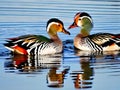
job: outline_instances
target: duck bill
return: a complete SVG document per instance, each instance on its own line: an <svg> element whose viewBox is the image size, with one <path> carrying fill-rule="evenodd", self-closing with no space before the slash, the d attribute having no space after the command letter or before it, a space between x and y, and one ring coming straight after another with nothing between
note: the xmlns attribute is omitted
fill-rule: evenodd
<svg viewBox="0 0 120 90"><path fill-rule="evenodd" d="M69 29L73 28L78 27L76 23L74 21L73 24L72 24L67 28Z"/></svg>
<svg viewBox="0 0 120 90"><path fill-rule="evenodd" d="M68 30L63 29L62 32L66 34L70 35L70 32L66 31Z"/></svg>

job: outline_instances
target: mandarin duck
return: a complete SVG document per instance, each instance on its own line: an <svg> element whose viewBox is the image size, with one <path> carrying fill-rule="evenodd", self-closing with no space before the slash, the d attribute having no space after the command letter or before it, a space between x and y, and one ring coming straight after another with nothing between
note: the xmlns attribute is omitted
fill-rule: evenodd
<svg viewBox="0 0 120 90"><path fill-rule="evenodd" d="M74 21L72 25L71 25L67 28L69 29L77 27L81 27L80 33L78 33L76 37L74 39L74 47L78 49L78 50L91 51L107 51L120 50L120 34L104 33L98 33L90 35L90 32L93 27L93 22L92 18L88 13L84 12L78 12L74 17Z"/></svg>
<svg viewBox="0 0 120 90"><path fill-rule="evenodd" d="M65 30L64 25L62 21L56 18L51 18L53 19L48 20L46 28L47 28L47 32L50 37L50 39L42 35L23 35L18 37L12 38L10 38L6 41L8 42L4 44L6 48L13 52L15 54L30 55L43 55L50 54L61 53L63 49L63 45L62 42L58 36L57 32L61 32L66 34L70 34L69 32Z"/></svg>

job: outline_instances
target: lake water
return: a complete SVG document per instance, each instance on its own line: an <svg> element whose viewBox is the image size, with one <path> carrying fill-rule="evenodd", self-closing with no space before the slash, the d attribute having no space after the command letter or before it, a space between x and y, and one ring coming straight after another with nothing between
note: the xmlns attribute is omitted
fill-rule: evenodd
<svg viewBox="0 0 120 90"><path fill-rule="evenodd" d="M52 56L36 56L32 57L15 55L11 55L9 51L4 48L3 44L7 38L28 34L40 34L44 35L48 37L46 30L46 24L47 20L54 17L58 18L63 21L66 29L67 29L70 24L72 24L74 15L78 12L87 12L93 17L94 27L90 34L101 32L116 33L116 34L120 33L120 1L118 0L74 0L64 1L66 0L1 0L0 3L0 86L1 90L55 90L59 89L64 90L74 90L78 89L83 90L118 90L120 87L120 53L119 51L100 53L91 53L85 52L75 51L73 45L73 39L81 28L77 28L70 30L71 35L70 36L60 33L59 35L64 43L64 52L61 54L56 54Z"/></svg>

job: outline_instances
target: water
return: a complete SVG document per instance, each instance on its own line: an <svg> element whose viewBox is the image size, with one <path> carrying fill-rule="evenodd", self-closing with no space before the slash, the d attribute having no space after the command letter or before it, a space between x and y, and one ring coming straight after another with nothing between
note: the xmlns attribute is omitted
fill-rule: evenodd
<svg viewBox="0 0 120 90"><path fill-rule="evenodd" d="M51 90L55 89L70 90L82 89L87 90L118 90L120 81L120 52L114 51L116 52L94 53L82 52L78 51L74 51L72 40L79 31L79 27L69 31L71 32L71 36L65 35L60 33L59 35L64 43L64 52L61 54L57 54L53 56L42 56L38 57L36 56L32 57L22 56L17 56L11 55L9 51L4 48L3 44L7 38L28 34L40 34L44 35L48 37L46 30L46 23L49 18L55 17L61 19L64 23L66 30L73 21L73 18L76 13L80 11L84 11L89 13L92 17L94 22L94 27L91 34L101 32L119 33L120 29L120 0L104 0L100 1L96 0L71 0L67 1L61 0L32 0L1 0L0 3L0 60L0 86L2 90L44 90Z"/></svg>

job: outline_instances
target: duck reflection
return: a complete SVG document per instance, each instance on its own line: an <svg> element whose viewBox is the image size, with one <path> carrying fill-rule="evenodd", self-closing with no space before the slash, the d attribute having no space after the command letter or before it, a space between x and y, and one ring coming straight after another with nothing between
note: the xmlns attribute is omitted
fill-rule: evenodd
<svg viewBox="0 0 120 90"><path fill-rule="evenodd" d="M92 68L89 61L90 58L88 57L81 57L80 60L80 66L79 70L75 71L72 71L71 76L73 78L74 82L74 87L77 88L91 88L92 87L92 83L94 72L93 66Z"/></svg>
<svg viewBox="0 0 120 90"><path fill-rule="evenodd" d="M95 56L104 57L111 56L112 57L113 55L113 59L116 55L117 57L120 53L120 51L82 51L75 49L74 49L76 57L77 56Z"/></svg>
<svg viewBox="0 0 120 90"><path fill-rule="evenodd" d="M45 69L49 69L53 67L57 67L56 68L60 67L61 64L62 54L57 54L53 55L39 56L34 55L36 56L31 56L19 55L15 55L13 56L11 61L6 61L5 63L5 67L8 72L10 71L8 70L17 70L15 69L19 70L19 74L21 72L28 72L28 73L32 72L30 73L35 72L39 72Z"/></svg>
<svg viewBox="0 0 120 90"><path fill-rule="evenodd" d="M100 63L105 62L107 62L109 59L110 63L112 60L118 60L120 56L120 51L106 51L102 52L96 51L97 52L92 51L94 52L89 52L85 51L75 50L75 55L78 56L83 57L87 57L91 58L87 60L94 63L102 62Z"/></svg>
<svg viewBox="0 0 120 90"><path fill-rule="evenodd" d="M120 53L120 51L116 51L102 52L89 52L85 51L75 50L75 55L80 57L80 69L79 69L76 71L72 71L71 76L73 78L74 82L74 87L77 88L92 88L92 84L94 77L94 66L93 68L92 64L98 62L96 63L101 62L107 62L109 59L111 62L112 58L114 60L118 59L116 58L119 57Z"/></svg>
<svg viewBox="0 0 120 90"><path fill-rule="evenodd" d="M53 55L39 56L34 55L36 56L32 56L18 55L14 55L12 58L12 60L7 62L6 60L5 64L6 72L12 73L16 73L15 71L17 70L17 73L21 74L29 74L33 73L32 74L40 72L47 69L48 71L47 75L46 75L47 77L46 78L48 87L63 87L65 76L68 72L70 68L69 66L61 66L61 64L62 54L57 54Z"/></svg>
<svg viewBox="0 0 120 90"><path fill-rule="evenodd" d="M47 78L48 87L63 87L65 76L68 72L70 68L69 67L65 67L61 70L55 67L54 67L50 69L48 73Z"/></svg>

